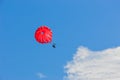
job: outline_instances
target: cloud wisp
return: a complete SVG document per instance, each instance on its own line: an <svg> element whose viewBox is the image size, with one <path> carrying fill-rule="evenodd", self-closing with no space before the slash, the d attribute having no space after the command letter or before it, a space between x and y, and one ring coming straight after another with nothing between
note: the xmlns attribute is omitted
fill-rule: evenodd
<svg viewBox="0 0 120 80"><path fill-rule="evenodd" d="M67 80L120 80L120 47L112 48L100 51L92 51L85 47L79 47L76 53L73 57L73 60L68 62L66 66L65 67L65 71L67 75L66 75L64 79Z"/></svg>
<svg viewBox="0 0 120 80"><path fill-rule="evenodd" d="M41 73L37 73L37 75L40 79L45 78L47 77L45 75Z"/></svg>

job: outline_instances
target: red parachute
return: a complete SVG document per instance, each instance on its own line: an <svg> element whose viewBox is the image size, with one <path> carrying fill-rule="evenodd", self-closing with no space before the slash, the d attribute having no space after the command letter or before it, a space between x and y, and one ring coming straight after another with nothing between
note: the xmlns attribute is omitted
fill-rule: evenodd
<svg viewBox="0 0 120 80"><path fill-rule="evenodd" d="M36 41L42 44L44 44L52 42L52 30L46 26L40 26L35 32L35 37ZM51 46L55 48L55 44L54 44Z"/></svg>
<svg viewBox="0 0 120 80"><path fill-rule="evenodd" d="M48 43L52 41L52 33L51 29L46 26L40 26L36 31L35 33L35 37L36 41L43 44Z"/></svg>

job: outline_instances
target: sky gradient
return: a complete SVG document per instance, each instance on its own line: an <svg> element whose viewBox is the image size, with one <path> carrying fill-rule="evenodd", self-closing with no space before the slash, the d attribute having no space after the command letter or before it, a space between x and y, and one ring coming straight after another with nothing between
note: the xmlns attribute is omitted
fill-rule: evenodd
<svg viewBox="0 0 120 80"><path fill-rule="evenodd" d="M99 51L104 50L110 48L118 47L120 44L120 9L119 0L0 0L0 80L62 80L63 78L66 74L64 68L67 64L67 62L71 61L73 58L73 56L79 46L84 46L90 49L90 51ZM46 25L50 27L52 29L53 33L53 43L56 43L56 48L55 49L51 47L51 44L43 45L36 42L34 38L34 33L37 28L42 25Z"/></svg>

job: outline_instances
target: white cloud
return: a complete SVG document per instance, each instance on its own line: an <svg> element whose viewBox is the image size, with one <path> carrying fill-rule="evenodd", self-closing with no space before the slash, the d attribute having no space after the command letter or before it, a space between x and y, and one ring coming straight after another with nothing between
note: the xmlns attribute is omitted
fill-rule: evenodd
<svg viewBox="0 0 120 80"><path fill-rule="evenodd" d="M98 51L92 51L87 48L83 47L79 47L76 53L73 57L73 60L68 62L66 66L65 67L65 71L67 75L65 76L65 80L120 80L120 47L107 49L106 50Z"/></svg>
<svg viewBox="0 0 120 80"><path fill-rule="evenodd" d="M41 73L37 73L37 76L40 78L46 78L46 76L45 75Z"/></svg>

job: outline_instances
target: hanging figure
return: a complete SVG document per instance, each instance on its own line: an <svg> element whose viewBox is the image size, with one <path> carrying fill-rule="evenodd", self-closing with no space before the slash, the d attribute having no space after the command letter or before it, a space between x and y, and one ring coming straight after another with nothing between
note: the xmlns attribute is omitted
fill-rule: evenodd
<svg viewBox="0 0 120 80"><path fill-rule="evenodd" d="M56 48L56 44L55 43L51 46L54 48Z"/></svg>

